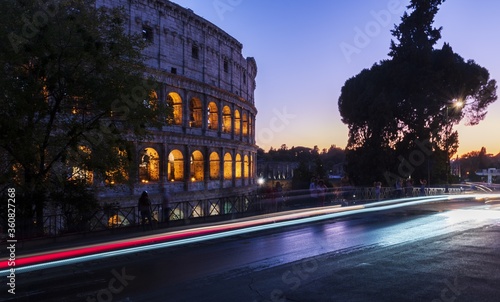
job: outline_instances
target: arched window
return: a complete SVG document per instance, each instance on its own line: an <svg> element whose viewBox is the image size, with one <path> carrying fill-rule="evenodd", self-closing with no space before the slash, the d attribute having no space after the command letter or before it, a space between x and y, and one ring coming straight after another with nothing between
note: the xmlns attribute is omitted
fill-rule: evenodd
<svg viewBox="0 0 500 302"><path fill-rule="evenodd" d="M88 165L91 160L92 150L87 146L81 145L75 153L69 155L69 160L72 167L71 172L69 179L74 181L78 181L83 183L92 184L93 182L93 172L89 170Z"/></svg>
<svg viewBox="0 0 500 302"><path fill-rule="evenodd" d="M223 126L222 131L226 133L230 133L231 131L231 109L227 105L223 107L222 115L223 113Z"/></svg>
<svg viewBox="0 0 500 302"><path fill-rule="evenodd" d="M156 91L152 90L151 90L148 95L148 98L143 101L144 106L154 111L158 110L158 97Z"/></svg>
<svg viewBox="0 0 500 302"><path fill-rule="evenodd" d="M236 135L240 135L241 125L241 120L240 111L236 109L234 112L234 131Z"/></svg>
<svg viewBox="0 0 500 302"><path fill-rule="evenodd" d="M246 112L243 113L242 124L242 134L245 136L249 135L248 134L248 116Z"/></svg>
<svg viewBox="0 0 500 302"><path fill-rule="evenodd" d="M192 58L195 59L199 59L199 49L198 45L194 44L192 46L192 52L191 50Z"/></svg>
<svg viewBox="0 0 500 302"><path fill-rule="evenodd" d="M176 150L171 151L168 157L168 168L167 166L168 179L171 181L183 181L184 179L184 161L183 157L182 152L176 149Z"/></svg>
<svg viewBox="0 0 500 302"><path fill-rule="evenodd" d="M242 176L242 159L240 154L236 154L236 158L235 163L236 164L235 169L235 177L237 178L241 178Z"/></svg>
<svg viewBox="0 0 500 302"><path fill-rule="evenodd" d="M196 98L192 98L189 103L190 115L189 125L190 127L194 127L201 128L202 124L202 105L200 100Z"/></svg>
<svg viewBox="0 0 500 302"><path fill-rule="evenodd" d="M220 177L220 158L218 153L216 152L212 152L210 155L209 159L210 173L210 179L215 180L219 179Z"/></svg>
<svg viewBox="0 0 500 302"><path fill-rule="evenodd" d="M255 155L250 155L249 160L249 168L250 178L253 178L255 175L255 165L254 167L255 159Z"/></svg>
<svg viewBox="0 0 500 302"><path fill-rule="evenodd" d="M182 100L178 93L172 92L168 94L167 99L167 105L170 109L170 112L168 112L168 115L166 120L169 125L181 125L182 123Z"/></svg>
<svg viewBox="0 0 500 302"><path fill-rule="evenodd" d="M194 181L200 181L204 180L204 163L203 154L199 151L197 150L192 153L191 158L191 180Z"/></svg>
<svg viewBox="0 0 500 302"><path fill-rule="evenodd" d="M253 135L253 119L252 115L249 115L248 122L249 120L248 125L248 132L251 138Z"/></svg>
<svg viewBox="0 0 500 302"><path fill-rule="evenodd" d="M248 155L245 155L244 158L244 177L247 178L249 177L249 159Z"/></svg>
<svg viewBox="0 0 500 302"><path fill-rule="evenodd" d="M218 113L218 109L217 105L213 102L210 102L208 106L207 113L207 124L208 129L214 130L218 130L219 122L218 123L218 118L219 114Z"/></svg>
<svg viewBox="0 0 500 302"><path fill-rule="evenodd" d="M145 183L152 181L159 181L160 176L159 157L158 152L153 148L146 148L140 153L139 164L139 181Z"/></svg>
<svg viewBox="0 0 500 302"><path fill-rule="evenodd" d="M233 179L232 178L232 170L233 164L232 157L230 153L226 153L224 156L224 179L229 180Z"/></svg>
<svg viewBox="0 0 500 302"><path fill-rule="evenodd" d="M105 183L109 185L120 184L126 183L129 179L128 168L128 153L126 149L121 147L115 149L116 154L117 164L114 169L105 172Z"/></svg>

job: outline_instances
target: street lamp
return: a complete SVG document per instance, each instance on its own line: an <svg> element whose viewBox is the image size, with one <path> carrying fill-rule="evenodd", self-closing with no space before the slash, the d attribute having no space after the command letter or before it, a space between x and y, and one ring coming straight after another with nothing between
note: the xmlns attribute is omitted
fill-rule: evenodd
<svg viewBox="0 0 500 302"><path fill-rule="evenodd" d="M449 109L460 109L464 106L464 102L460 99L455 99L451 104L447 104L446 107L446 136L445 141L446 163L446 176L445 193L449 193L449 180L450 166L449 147L448 140L450 135L449 133L449 129L448 125L449 121Z"/></svg>

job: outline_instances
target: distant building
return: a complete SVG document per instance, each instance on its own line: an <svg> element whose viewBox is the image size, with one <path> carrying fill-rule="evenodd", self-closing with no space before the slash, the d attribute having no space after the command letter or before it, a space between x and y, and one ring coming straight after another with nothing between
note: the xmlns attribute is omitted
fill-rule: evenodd
<svg viewBox="0 0 500 302"><path fill-rule="evenodd" d="M298 168L299 163L295 161L294 162L282 161L264 161L259 159L257 163L257 173L258 177L261 177L268 180L285 180L292 179L294 174L294 170Z"/></svg>
<svg viewBox="0 0 500 302"><path fill-rule="evenodd" d="M490 169L485 169L478 171L475 172L476 175L482 176L486 176L487 178L487 182L488 184L492 184L493 180L493 178L495 178L498 176L500 176L500 169L492 168L488 168Z"/></svg>
<svg viewBox="0 0 500 302"><path fill-rule="evenodd" d="M331 169L328 172L328 176L329 180L334 181L340 180L345 175L344 168L344 163L338 163L333 165L332 165Z"/></svg>

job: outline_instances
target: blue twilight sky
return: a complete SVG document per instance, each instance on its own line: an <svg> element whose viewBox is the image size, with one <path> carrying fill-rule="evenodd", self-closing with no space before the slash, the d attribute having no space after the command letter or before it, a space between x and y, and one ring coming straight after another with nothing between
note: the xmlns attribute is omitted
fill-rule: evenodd
<svg viewBox="0 0 500 302"><path fill-rule="evenodd" d="M173 0L177 4L191 9L197 14L224 30L242 43L244 57L255 57L258 66L257 85L255 99L258 112L256 123L256 134L257 144L266 151L271 147L278 148L282 145L327 148L333 144L342 148L346 147L348 130L341 120L337 105L341 88L346 80L383 59L386 59L392 37L390 31L399 21L410 0L352 0L348 1L320 0ZM438 43L438 48L445 42L450 43L451 47L466 60L472 59L490 71L490 76L500 82L500 66L498 55L500 43L498 31L500 27L500 1L494 0L475 1L469 0L446 0L437 15L434 26L443 27L442 38ZM490 106L487 118L475 127L458 126L460 141L459 155L485 146L489 153L496 154L500 152L500 140L497 132L500 128L500 100Z"/></svg>

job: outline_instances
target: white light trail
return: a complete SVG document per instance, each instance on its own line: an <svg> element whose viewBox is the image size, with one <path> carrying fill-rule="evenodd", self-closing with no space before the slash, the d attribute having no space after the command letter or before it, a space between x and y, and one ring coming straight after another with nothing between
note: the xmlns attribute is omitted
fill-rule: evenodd
<svg viewBox="0 0 500 302"><path fill-rule="evenodd" d="M217 225L170 233L140 237L133 240L111 242L105 245L100 245L81 247L79 249L106 248L118 248L114 250L72 257L68 259L58 259L40 263L31 264L15 268L16 273L22 273L99 259L135 253L211 240L243 234L302 224L315 222L363 213L368 213L418 205L428 203L461 200L477 200L486 202L500 199L500 194L469 194L465 195L441 195L406 198L376 202L363 205L357 205L345 207L332 206L312 209L304 211L294 211L279 213L277 215L263 218ZM53 256L67 251L77 253L79 248L48 253L47 256ZM10 271L4 265L0 271L0 276L8 275ZM166 241L148 244L144 241L155 239ZM25 256L25 260L29 260L29 257L37 257L37 255ZM125 242L129 243L127 247L123 248ZM174 239L182 236L188 238ZM137 243L142 245L132 246Z"/></svg>

